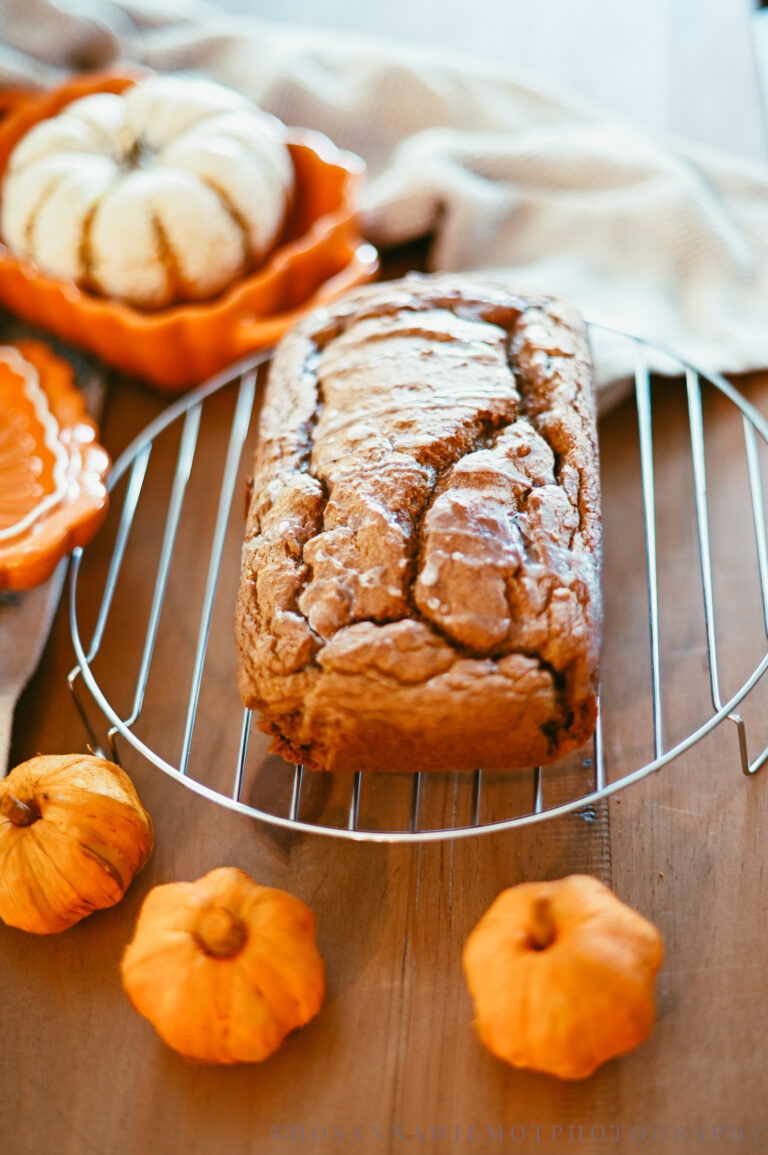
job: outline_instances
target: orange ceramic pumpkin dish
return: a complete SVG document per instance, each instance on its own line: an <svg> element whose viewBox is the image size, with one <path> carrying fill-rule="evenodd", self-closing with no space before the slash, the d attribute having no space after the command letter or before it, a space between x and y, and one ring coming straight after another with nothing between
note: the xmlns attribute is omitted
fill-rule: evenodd
<svg viewBox="0 0 768 1155"><path fill-rule="evenodd" d="M172 143L176 160L197 169L206 157L204 180L195 183L191 172L176 178L217 211L206 213L206 220L217 219L222 238L234 245L228 259L230 271L246 270L229 284L215 279L205 288L199 279L208 259L194 272L174 233L180 226L178 213L158 214L167 279L160 269L151 285L130 285L125 276L114 279L117 245L92 246L83 275L73 277L70 269L79 249L75 239L63 235L89 218L81 185L74 189L59 230L52 198L28 219L23 208L27 197L46 192L46 173L35 175L38 160L51 168L52 177L67 167L68 155L39 157L50 146L55 118L70 105L100 96L113 101L141 83L149 74L137 71L89 74L22 104L0 121L0 176L3 180L0 210L9 233L0 244L0 302L16 313L127 372L138 374L164 388L179 389L196 384L257 349L271 344L307 310L328 301L377 272L377 253L359 236L354 200L365 168L359 158L338 149L323 135L305 130L285 130L283 145L292 171L289 211L278 237L269 229L263 253L255 221L250 228L242 205L232 188L219 190L228 208L221 212L221 197L211 191L212 143L180 158L181 143ZM26 227L44 232L56 251L46 248L48 273L31 259L38 250L37 239L27 252ZM107 179L108 156L87 156L94 179ZM225 151L238 143L231 135L214 146ZM257 263L237 255L240 241ZM154 216L142 210L141 217L145 233ZM142 308L134 302L143 299L164 307ZM93 243L110 231L99 224ZM144 198L162 195L142 185ZM207 300L187 300L210 292L219 293ZM20 171L13 173L14 155L21 156ZM133 183L147 182L139 170ZM130 265L131 251L119 258ZM282 222L283 213L275 213L274 222Z"/></svg>
<svg viewBox="0 0 768 1155"><path fill-rule="evenodd" d="M108 456L96 441L97 427L86 411L84 399L76 387L71 367L41 343L30 340L0 347L0 589L25 590L49 578L61 557L89 541L106 516L108 500L105 479L110 464Z"/></svg>
<svg viewBox="0 0 768 1155"><path fill-rule="evenodd" d="M210 298L262 263L281 235L293 194L293 170L282 124L236 91L208 80L187 76L147 76L119 93L94 93L71 102L55 116L39 121L18 141L7 161L0 204L0 230L11 252L34 263L44 273L143 308L157 308L181 300Z"/></svg>

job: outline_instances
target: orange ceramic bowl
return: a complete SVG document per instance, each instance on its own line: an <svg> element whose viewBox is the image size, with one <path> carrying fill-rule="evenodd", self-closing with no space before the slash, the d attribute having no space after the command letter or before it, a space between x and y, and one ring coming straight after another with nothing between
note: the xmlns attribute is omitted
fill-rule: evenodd
<svg viewBox="0 0 768 1155"><path fill-rule="evenodd" d="M0 119L12 112L16 111L24 104L35 97L28 89L4 88L0 90Z"/></svg>
<svg viewBox="0 0 768 1155"><path fill-rule="evenodd" d="M379 265L376 251L360 237L355 215L355 197L365 168L361 159L336 148L324 135L306 130L289 130L288 141L296 176L296 199L280 243L259 270L235 283L219 297L205 302L184 303L155 311L143 311L126 304L82 290L73 283L45 276L31 263L15 256L0 242L0 302L17 315L43 327L128 373L138 374L164 389L179 390L200 382L256 349L272 344L306 312L374 276ZM138 80L143 72L93 74L71 81L46 94L22 102L0 121L0 177L17 142L36 122L53 116L74 99L96 92L120 92Z"/></svg>

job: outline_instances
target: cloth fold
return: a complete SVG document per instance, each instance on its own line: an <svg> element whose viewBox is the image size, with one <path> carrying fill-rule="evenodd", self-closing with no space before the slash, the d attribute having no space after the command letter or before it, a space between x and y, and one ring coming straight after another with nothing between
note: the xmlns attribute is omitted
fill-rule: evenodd
<svg viewBox="0 0 768 1155"><path fill-rule="evenodd" d="M59 600L67 568L67 561L62 561L51 578L40 587L22 594L0 594L0 638L3 642L0 657L0 778L5 772L10 745L13 715L19 696L35 670L41 657Z"/></svg>

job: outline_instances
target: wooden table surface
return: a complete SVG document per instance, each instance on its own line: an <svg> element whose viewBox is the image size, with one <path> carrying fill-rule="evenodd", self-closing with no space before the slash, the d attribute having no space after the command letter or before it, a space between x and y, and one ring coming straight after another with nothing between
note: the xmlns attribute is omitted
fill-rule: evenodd
<svg viewBox="0 0 768 1155"><path fill-rule="evenodd" d="M0 926L0 1086L2 1155L253 1155L282 1150L519 1150L688 1149L678 1143L768 1151L768 1025L765 863L768 859L768 768L749 780L741 774L735 728L727 721L669 766L591 810L511 831L419 846L359 844L281 830L213 805L167 778L124 745L120 751L156 824L156 852L120 904L55 937L37 937ZM476 1038L459 960L465 936L500 889L524 880L564 876L575 871L596 874L660 927L667 952L657 986L658 1021L646 1045L578 1084L509 1069L485 1052ZM189 1065L165 1047L122 995L117 966L144 895L157 882L194 878L224 863L239 865L261 881L294 891L313 906L328 974L328 996L322 1014L263 1065L223 1069ZM601 465L605 502L605 643L606 758L616 778L649 758L651 713L647 606L636 410L631 398L600 422ZM675 742L709 717L708 671L684 392L661 380L653 387L665 743ZM707 390L704 407L720 673L725 694L734 692L766 650L740 417L731 403ZM41 665L16 711L12 764L37 753L84 749L85 736L65 682L74 659L66 613L61 607ZM187 691L175 668L194 643L198 608L186 603L182 583L172 595L174 630L162 658L144 733L160 745L174 726ZM145 609L150 559L162 529L150 506L141 545L128 552L138 608L114 620L105 678L119 684L123 654L136 654L137 621ZM110 391L102 431L114 455L164 406L164 399L137 384L118 380ZM80 589L83 614L102 588L113 539L109 530L89 549ZM216 692L206 699L201 741L213 764L228 738ZM585 773L574 761L545 778L545 805L579 790ZM754 753L768 742L762 683L743 705ZM768 373L738 382L750 400L768 416ZM436 784L434 806L451 806L453 785ZM224 627L214 638L216 653L227 654L230 638ZM169 465L173 446L157 446L159 473ZM197 518L206 526L213 512L203 495ZM194 581L202 561L192 553L184 560ZM236 566L236 550L225 557L225 583Z"/></svg>

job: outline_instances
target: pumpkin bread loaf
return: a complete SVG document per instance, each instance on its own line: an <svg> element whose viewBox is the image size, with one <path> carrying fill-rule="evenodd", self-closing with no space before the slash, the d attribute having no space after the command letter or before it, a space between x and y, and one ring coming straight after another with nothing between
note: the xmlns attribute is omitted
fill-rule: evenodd
<svg viewBox="0 0 768 1155"><path fill-rule="evenodd" d="M363 290L303 321L278 347L267 386L250 495L236 616L240 692L273 740L271 749L310 768L333 770L423 770L502 769L551 761L587 740L595 723L600 620L600 516L594 393L590 358L581 320L571 308L549 298L522 298L498 286L477 283L463 276L415 276Z"/></svg>

